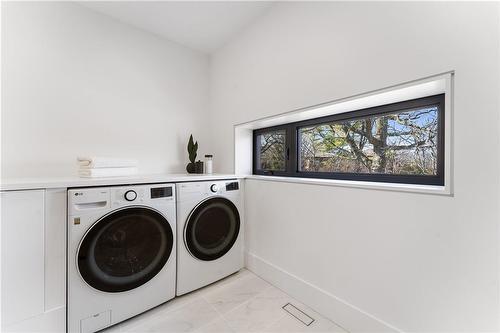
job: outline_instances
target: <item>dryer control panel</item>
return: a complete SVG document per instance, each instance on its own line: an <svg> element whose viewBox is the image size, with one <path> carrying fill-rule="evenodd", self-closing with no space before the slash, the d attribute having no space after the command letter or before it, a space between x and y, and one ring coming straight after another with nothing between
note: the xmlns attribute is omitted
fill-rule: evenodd
<svg viewBox="0 0 500 333"><path fill-rule="evenodd" d="M232 194L239 190L239 181L237 180L224 180L226 181L221 181L207 182L207 189L208 189L207 193L212 194ZM229 192L231 193L226 193Z"/></svg>
<svg viewBox="0 0 500 333"><path fill-rule="evenodd" d="M239 183L238 181L235 181L231 182L227 182L226 185L226 191L234 191L239 189Z"/></svg>
<svg viewBox="0 0 500 333"><path fill-rule="evenodd" d="M207 196L213 195L233 197L235 198L239 196L241 187L239 179L228 179L226 180L220 180L197 182L178 183L176 186L177 192L177 202L194 200L193 201L201 200Z"/></svg>

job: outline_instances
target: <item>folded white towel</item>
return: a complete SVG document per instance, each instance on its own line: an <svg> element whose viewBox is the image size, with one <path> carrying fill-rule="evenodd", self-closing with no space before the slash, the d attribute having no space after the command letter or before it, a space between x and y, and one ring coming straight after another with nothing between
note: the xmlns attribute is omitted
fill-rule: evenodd
<svg viewBox="0 0 500 333"><path fill-rule="evenodd" d="M138 173L138 169L134 167L120 167L118 168L96 168L80 169L78 172L79 176L88 178L99 177L111 177L124 176L133 175Z"/></svg>
<svg viewBox="0 0 500 333"><path fill-rule="evenodd" d="M114 158L96 157L77 157L78 165L79 163L80 168L107 168L130 167L135 167L139 164L137 160L129 159Z"/></svg>

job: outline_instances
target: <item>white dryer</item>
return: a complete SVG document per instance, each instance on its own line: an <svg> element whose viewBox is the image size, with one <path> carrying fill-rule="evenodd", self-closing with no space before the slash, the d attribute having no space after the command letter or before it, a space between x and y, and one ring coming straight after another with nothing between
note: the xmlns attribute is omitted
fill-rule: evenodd
<svg viewBox="0 0 500 333"><path fill-rule="evenodd" d="M112 325L129 318L167 301L175 297L176 265L176 227L175 184L156 184L154 185L137 185L114 187L85 188L68 190L68 270L67 319L68 333L91 333Z"/></svg>
<svg viewBox="0 0 500 333"><path fill-rule="evenodd" d="M177 230L178 234L177 281L177 295L182 295L189 292L207 285L238 271L244 266L243 247L243 240L242 199L239 180L232 180L201 182L177 183L177 213L178 221Z"/></svg>

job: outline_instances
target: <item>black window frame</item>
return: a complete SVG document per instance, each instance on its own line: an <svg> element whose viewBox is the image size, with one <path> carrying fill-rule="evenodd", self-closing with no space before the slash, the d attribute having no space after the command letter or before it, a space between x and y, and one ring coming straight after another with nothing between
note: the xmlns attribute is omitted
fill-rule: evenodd
<svg viewBox="0 0 500 333"><path fill-rule="evenodd" d="M253 133L253 155L252 159L254 175L277 176L304 178L313 178L358 181L425 185L445 186L445 94L440 94L372 107L290 123L270 127L255 129ZM430 106L438 106L438 114L437 175L410 175L330 172L311 172L299 170L299 137L298 132L300 128L331 122L350 120L367 117L402 112L409 109L421 108ZM261 134L284 129L286 134L285 161L285 171L263 170L258 168L258 144L257 139Z"/></svg>

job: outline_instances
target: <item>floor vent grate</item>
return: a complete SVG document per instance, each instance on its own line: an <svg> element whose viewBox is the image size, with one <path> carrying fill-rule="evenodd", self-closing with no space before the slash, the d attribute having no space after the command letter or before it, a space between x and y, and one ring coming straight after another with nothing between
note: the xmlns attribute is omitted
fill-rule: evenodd
<svg viewBox="0 0 500 333"><path fill-rule="evenodd" d="M315 319L306 314L305 312L296 307L292 304L291 303L287 303L286 305L282 307L283 309L298 320L302 322L304 325L309 326L313 323Z"/></svg>

